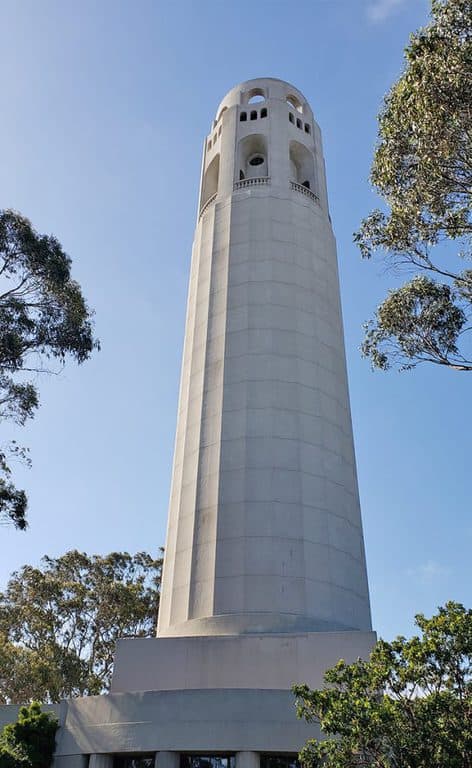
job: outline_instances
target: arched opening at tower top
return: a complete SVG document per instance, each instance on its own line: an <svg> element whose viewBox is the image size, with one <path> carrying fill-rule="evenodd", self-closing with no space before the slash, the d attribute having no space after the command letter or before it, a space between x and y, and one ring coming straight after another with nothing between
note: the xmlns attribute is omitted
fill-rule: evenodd
<svg viewBox="0 0 472 768"><path fill-rule="evenodd" d="M265 91L261 88L255 88L244 94L244 103L249 104L259 103L265 100L266 96L265 95Z"/></svg>
<svg viewBox="0 0 472 768"><path fill-rule="evenodd" d="M286 101L288 105L300 113L304 112L303 111L303 107L301 102L296 96L292 95L288 95L286 98Z"/></svg>
<svg viewBox="0 0 472 768"><path fill-rule="evenodd" d="M239 142L238 151L238 164L236 169L237 177L245 179L261 177L265 177L269 176L267 145L267 138L261 134L253 134L244 138Z"/></svg>
<svg viewBox="0 0 472 768"><path fill-rule="evenodd" d="M219 172L220 162L220 156L218 153L213 159L206 170L203 178L201 198L201 207L203 207L210 198L217 193L218 189Z"/></svg>
<svg viewBox="0 0 472 768"><path fill-rule="evenodd" d="M291 176L290 180L302 185L311 190L316 192L316 183L314 161L314 156L304 145L296 141L291 141L289 150L290 156L290 172Z"/></svg>

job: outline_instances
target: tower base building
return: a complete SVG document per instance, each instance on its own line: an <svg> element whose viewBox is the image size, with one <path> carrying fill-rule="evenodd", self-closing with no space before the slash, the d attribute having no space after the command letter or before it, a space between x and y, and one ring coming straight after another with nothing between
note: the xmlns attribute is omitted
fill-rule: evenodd
<svg viewBox="0 0 472 768"><path fill-rule="evenodd" d="M199 206L192 259L169 516L157 638L121 640L118 645L111 694L61 703L55 768L190 768L289 768L307 739L318 735L316 727L297 720L291 686L297 682L320 688L325 670L339 661L367 657L376 639L372 629L348 390L335 242L330 220L320 131L304 95L284 81L264 77L234 87L221 103L204 144Z"/></svg>

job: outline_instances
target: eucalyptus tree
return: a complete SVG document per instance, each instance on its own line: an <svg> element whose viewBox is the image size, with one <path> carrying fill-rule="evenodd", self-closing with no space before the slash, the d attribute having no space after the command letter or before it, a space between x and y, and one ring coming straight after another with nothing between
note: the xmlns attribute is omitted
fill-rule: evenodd
<svg viewBox="0 0 472 768"><path fill-rule="evenodd" d="M365 259L377 253L396 275L406 272L410 277L404 284L391 290L377 309L374 319L367 323L362 350L376 368L387 369L393 364L409 370L424 361L458 371L472 371L471 318L472 302L471 236L472 150L472 0L432 0L430 23L412 35L405 53L405 69L386 97L379 118L379 138L371 171L372 185L386 203L383 209L374 210L363 222L354 237Z"/></svg>
<svg viewBox="0 0 472 768"><path fill-rule="evenodd" d="M12 575L0 599L0 703L28 703L32 701L55 702L67 697L100 694L109 688L116 642L119 638L152 636L155 632L159 606L162 557L143 552L132 555L126 552L113 552L105 556L91 555L73 550L57 558L43 557L40 567L24 566Z"/></svg>
<svg viewBox="0 0 472 768"><path fill-rule="evenodd" d="M21 426L33 417L39 404L38 375L63 365L68 357L81 364L100 346L93 332L93 314L87 305L79 285L71 276L71 260L55 237L38 233L24 216L12 210L1 210L0 215L0 422L9 421ZM24 529L26 525L27 498L25 492L16 488L11 477L11 457L28 460L27 451L15 442L0 443L0 519L14 524L17 528Z"/></svg>

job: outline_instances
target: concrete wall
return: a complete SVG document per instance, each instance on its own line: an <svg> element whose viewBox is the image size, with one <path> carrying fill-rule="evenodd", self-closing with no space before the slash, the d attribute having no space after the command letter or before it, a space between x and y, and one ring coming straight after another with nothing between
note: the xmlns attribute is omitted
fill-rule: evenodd
<svg viewBox="0 0 472 768"><path fill-rule="evenodd" d="M290 689L294 683L306 683L311 687L322 687L325 670L335 665L341 658L350 663L360 657L367 658L376 640L375 633L353 632L290 634L276 635L272 634L217 637L154 638L120 640L117 648L112 686L113 693L146 690L233 689Z"/></svg>
<svg viewBox="0 0 472 768"><path fill-rule="evenodd" d="M67 708L58 739L57 758L71 755L167 751L212 753L245 751L298 752L308 737L320 734L316 726L310 726L296 719L293 696L289 691L228 690L170 691L115 694L67 701Z"/></svg>
<svg viewBox="0 0 472 768"><path fill-rule="evenodd" d="M296 719L293 695L288 691L246 690L207 690L184 691L151 691L87 697L67 700L58 705L45 706L45 709L55 711L59 718L60 726L57 734L54 768L86 768L89 755L91 768L112 768L111 756L115 754L164 753L178 766L178 752L215 753L264 752L297 753L308 738L320 735L316 725L309 725ZM2 725L16 720L18 707L4 705L0 710L0 721ZM157 759L157 768L165 768L166 761Z"/></svg>

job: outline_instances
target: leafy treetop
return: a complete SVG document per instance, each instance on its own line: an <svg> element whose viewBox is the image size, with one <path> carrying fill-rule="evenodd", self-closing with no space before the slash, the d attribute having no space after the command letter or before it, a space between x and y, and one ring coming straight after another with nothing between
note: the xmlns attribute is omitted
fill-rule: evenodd
<svg viewBox="0 0 472 768"><path fill-rule="evenodd" d="M159 603L162 560L142 551L132 556L125 552L115 552L102 556L71 551L58 558L43 557L41 568L25 566L11 576L5 591L0 596L0 703L24 703L34 700L57 702L66 697L99 694L107 690L111 679L115 646L118 638L151 636L155 632Z"/></svg>
<svg viewBox="0 0 472 768"><path fill-rule="evenodd" d="M99 345L93 334L92 314L85 301L79 285L71 276L71 261L55 236L38 234L26 218L13 210L0 210L0 421L10 420L20 426L32 417L39 403L37 386L28 378L32 374L49 372L52 360L63 364L67 356L79 363L85 362ZM0 448L0 519L13 522L18 528L25 529L27 500L24 491L17 490L10 479L11 471L7 460L11 453L21 457L23 452L15 445Z"/></svg>
<svg viewBox="0 0 472 768"><path fill-rule="evenodd" d="M399 636L394 642L378 641L368 660L347 664L342 660L325 674L325 686L319 690L311 690L305 685L294 686L298 716L310 722L318 722L325 739L308 741L301 754L302 763L309 768L433 768L472 768L472 611L457 603L449 602L430 619L421 614L416 616L416 623L422 634L408 639Z"/></svg>
<svg viewBox="0 0 472 768"><path fill-rule="evenodd" d="M472 371L472 352L469 333L472 298L472 270L467 264L471 257L472 127L472 0L432 0L431 23L412 36L405 53L406 68L386 98L379 119L379 139L371 172L372 185L384 199L387 211L375 210L364 220L355 238L365 259L378 252L395 272L416 271L417 275L400 288L392 290L378 309L374 320L367 324L362 352L371 359L373 366L385 370L395 363L408 370L423 361L462 371Z"/></svg>

